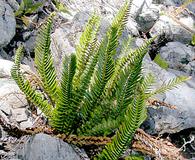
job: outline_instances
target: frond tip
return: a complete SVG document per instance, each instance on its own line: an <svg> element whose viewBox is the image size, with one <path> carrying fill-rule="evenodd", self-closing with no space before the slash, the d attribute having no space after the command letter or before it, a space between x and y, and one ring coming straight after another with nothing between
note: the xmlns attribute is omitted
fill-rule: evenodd
<svg viewBox="0 0 195 160"><path fill-rule="evenodd" d="M172 89L176 88L184 82L190 79L190 77L182 76L178 76L180 77L177 77L168 81L166 84L166 82L162 82L164 83L160 86L162 87L160 87L155 90L150 92L148 96L148 98L153 96L157 94L161 94L166 92Z"/></svg>
<svg viewBox="0 0 195 160"><path fill-rule="evenodd" d="M41 27L39 31L39 33L36 40L35 53L35 63L37 67L38 72L43 83L43 86L46 93L49 98L50 98L51 102L54 102L57 95L57 77L53 62L53 58L50 50L51 36L50 37L51 32L52 24L55 13L52 13L48 18L46 22Z"/></svg>
<svg viewBox="0 0 195 160"><path fill-rule="evenodd" d="M25 78L22 73L20 69L20 64L23 54L24 50L23 46L21 46L17 49L15 57L15 63L12 68L11 71L12 78L15 80L19 87L26 96L28 100L32 102L35 106L39 106L42 111L46 116L50 117L51 115L52 110L52 106L48 103L48 101L43 99L43 95L39 93L34 89L31 86L29 81L27 80L25 80Z"/></svg>

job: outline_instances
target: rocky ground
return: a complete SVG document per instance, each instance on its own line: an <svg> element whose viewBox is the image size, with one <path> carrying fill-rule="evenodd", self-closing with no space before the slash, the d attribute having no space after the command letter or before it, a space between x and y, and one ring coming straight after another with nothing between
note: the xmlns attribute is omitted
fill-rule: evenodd
<svg viewBox="0 0 195 160"><path fill-rule="evenodd" d="M126 37L130 35L133 37L132 49L141 45L145 39L158 35L158 38L152 46L150 51L144 60L144 71L148 73L152 73L156 78L159 85L168 80L179 75L191 76L191 79L177 88L157 97L158 100L177 107L173 109L159 104L148 108L148 120L141 126L145 131L151 135L162 137L169 140L182 150L187 159L195 159L195 46L191 45L192 36L195 32L195 2L191 3L183 9L178 7L184 3L180 0L133 0L128 23L123 36ZM10 71L13 64L13 58L16 49L21 42L26 48L26 53L23 62L23 68L24 72L33 71L33 49L37 30L47 15L54 9L48 0L42 8L32 14L27 15L29 22L27 26L23 24L22 20L14 16L14 12L19 8L19 0L0 0L0 86L0 116L9 124L15 125L22 129L35 126L40 123L45 123L40 111L34 111L32 107L28 103L16 84L11 78ZM60 12L56 20L52 36L51 51L52 49L57 69L61 66L61 59L63 55L72 53L82 31L82 28L94 10L102 15L101 34L105 33L105 31L111 20L122 4L123 0L81 0L77 1L61 0L68 8L69 13ZM44 134L38 134L34 136L26 136L18 139L11 136L0 127L0 159L25 160L36 160L40 159L55 160L68 159L88 159L85 151L62 141ZM164 69L154 62L153 59L158 53L168 63L168 68Z"/></svg>

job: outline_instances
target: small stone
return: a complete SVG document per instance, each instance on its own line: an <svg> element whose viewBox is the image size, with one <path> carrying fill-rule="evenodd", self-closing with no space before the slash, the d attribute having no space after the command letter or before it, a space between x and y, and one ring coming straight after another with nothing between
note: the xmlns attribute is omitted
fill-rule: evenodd
<svg viewBox="0 0 195 160"><path fill-rule="evenodd" d="M148 10L144 10L144 12L139 15L138 16L136 19L137 22L139 26L139 30L142 32L146 33L147 32L152 28L155 23L159 18L159 11L156 9L146 9Z"/></svg>
<svg viewBox="0 0 195 160"><path fill-rule="evenodd" d="M11 117L12 121L15 121L19 123L29 120L28 119L26 112L26 109L24 108L16 108L18 109L13 109L13 114L12 112L13 116Z"/></svg>
<svg viewBox="0 0 195 160"><path fill-rule="evenodd" d="M33 126L33 121L29 119L28 120L20 123L20 127L21 129L32 128Z"/></svg>

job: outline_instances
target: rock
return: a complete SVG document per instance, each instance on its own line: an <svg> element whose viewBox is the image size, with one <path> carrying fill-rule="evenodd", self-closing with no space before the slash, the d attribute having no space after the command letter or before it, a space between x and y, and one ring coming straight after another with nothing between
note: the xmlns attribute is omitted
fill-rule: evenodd
<svg viewBox="0 0 195 160"><path fill-rule="evenodd" d="M174 6L172 5L179 6L186 0L153 0L153 3L162 4L167 5L171 5Z"/></svg>
<svg viewBox="0 0 195 160"><path fill-rule="evenodd" d="M14 14L12 8L3 0L1 0L0 3L0 33L1 37L0 42L0 48L6 46L11 40L14 37L15 33L16 23Z"/></svg>
<svg viewBox="0 0 195 160"><path fill-rule="evenodd" d="M126 27L127 29L128 35L137 36L139 36L138 25L136 21L132 18L130 17L128 20Z"/></svg>
<svg viewBox="0 0 195 160"><path fill-rule="evenodd" d="M23 107L27 105L27 102L25 97L21 92L19 88L15 82L16 81L5 79L0 79L0 96L2 99L0 101L2 104L5 100L6 104L15 109L16 108L18 108Z"/></svg>
<svg viewBox="0 0 195 160"><path fill-rule="evenodd" d="M185 67L184 70L187 74L193 76L191 77L195 77L195 62L193 59L193 61L188 63Z"/></svg>
<svg viewBox="0 0 195 160"><path fill-rule="evenodd" d="M11 78L11 69L14 64L13 62L8 60L0 59L0 65L1 63L0 68L0 78ZM21 65L21 69L23 72L31 70L30 69L30 67L26 65Z"/></svg>
<svg viewBox="0 0 195 160"><path fill-rule="evenodd" d="M17 158L24 160L41 160L39 159L48 160L67 160L65 159L72 160L78 160L82 159L80 157L68 143L61 141L63 140L57 139L55 138L45 134L38 134L34 136L30 138L30 139L25 145L20 147L23 147L17 151Z"/></svg>
<svg viewBox="0 0 195 160"><path fill-rule="evenodd" d="M19 8L19 3L15 0L6 0L9 5L11 6L14 11L18 10Z"/></svg>
<svg viewBox="0 0 195 160"><path fill-rule="evenodd" d="M147 9L149 9L151 4L152 4L152 0L133 0L132 3L132 5L130 9L130 13L133 18L135 18L140 14Z"/></svg>
<svg viewBox="0 0 195 160"><path fill-rule="evenodd" d="M28 118L26 112L26 108L16 108L18 109L14 109L12 114L12 118L11 116L10 120L12 123L12 119L17 122L20 123L28 120Z"/></svg>
<svg viewBox="0 0 195 160"><path fill-rule="evenodd" d="M26 51L30 56L30 53L34 52L35 43L36 39L36 35L34 34L29 37L28 38L25 42L24 45ZM28 36L26 35L25 35L24 36ZM26 38L28 37L24 37Z"/></svg>
<svg viewBox="0 0 195 160"><path fill-rule="evenodd" d="M10 73L12 65L13 67L13 62L6 60L0 59L0 104L0 116L2 116L8 123L12 123L16 125L18 125L22 122L29 122L29 114L27 111L28 107L28 103L27 102L26 97L20 90L18 86L15 82L15 81L11 79L11 75ZM29 67L22 65L22 72L30 70L29 69ZM24 123L23 123L22 126L28 125Z"/></svg>
<svg viewBox="0 0 195 160"><path fill-rule="evenodd" d="M152 28L155 23L159 18L159 11L156 9L149 9L145 10L140 14L137 16L136 20L139 26L139 31L146 33L147 32Z"/></svg>
<svg viewBox="0 0 195 160"><path fill-rule="evenodd" d="M179 42L170 42L165 45L167 46L162 47L160 50L160 54L162 58L166 60L169 65L169 69L170 68L177 70L186 71L187 73L191 73L190 75L194 74L193 73L193 69L190 68L193 63L195 56L195 48L191 47L193 46L188 46ZM188 63L192 62L191 63L191 64ZM187 66L188 65L190 66Z"/></svg>
<svg viewBox="0 0 195 160"><path fill-rule="evenodd" d="M0 78L7 78L11 77L11 72L10 72L13 65L13 62L6 60L0 59L0 65L1 63L0 68Z"/></svg>
<svg viewBox="0 0 195 160"><path fill-rule="evenodd" d="M179 86L175 89L171 90L160 96L155 96L160 100L165 102L165 103L173 105L177 107L176 109L172 109L162 106L156 108L158 109L148 108L149 112L149 117L147 121L145 122L144 126L148 132L152 134L156 134L161 133L159 134L168 133L175 133L185 129L192 128L195 126L195 98L191 98L195 96L195 79L192 79L188 81ZM182 72L173 70L169 70L167 71L161 68L156 64L147 58L145 58L144 61L144 66L145 72L149 72L153 74L156 78L157 80L157 84L155 87L159 86L164 82L169 80L177 76L185 74Z"/></svg>
<svg viewBox="0 0 195 160"><path fill-rule="evenodd" d="M172 19L172 18L165 15L161 15L159 19L154 25L150 31L151 36L158 36L159 41L162 41L164 37L165 38L169 41L176 41L184 43L190 43L192 38L193 33L190 31L185 29L181 24L182 23L178 23ZM192 26L194 22L189 20L187 25L188 27ZM193 28L190 29L193 30ZM193 22L192 24L190 23Z"/></svg>
<svg viewBox="0 0 195 160"><path fill-rule="evenodd" d="M153 0L153 3L160 4L168 5L173 6L177 6L178 7L185 3L186 2L188 1L185 0ZM195 13L195 2L190 2L186 7L191 11L194 13Z"/></svg>
<svg viewBox="0 0 195 160"><path fill-rule="evenodd" d="M34 123L33 124L34 121L29 118L27 119L29 120L23 121L21 122L19 127L22 129L31 128L32 127Z"/></svg>
<svg viewBox="0 0 195 160"><path fill-rule="evenodd" d="M1 105L0 109L5 115L10 116L11 114L11 112L12 108L8 105L7 105L6 101L5 103L1 103Z"/></svg>

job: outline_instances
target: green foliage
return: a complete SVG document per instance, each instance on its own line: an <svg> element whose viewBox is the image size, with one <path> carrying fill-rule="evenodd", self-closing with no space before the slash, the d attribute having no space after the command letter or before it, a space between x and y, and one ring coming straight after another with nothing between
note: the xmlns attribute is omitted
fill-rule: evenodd
<svg viewBox="0 0 195 160"><path fill-rule="evenodd" d="M154 62L160 66L160 67L164 69L168 69L169 66L167 62L162 58L160 54L157 54L154 60Z"/></svg>
<svg viewBox="0 0 195 160"><path fill-rule="evenodd" d="M125 160L144 160L144 157L140 156L135 155L131 156L125 157Z"/></svg>
<svg viewBox="0 0 195 160"><path fill-rule="evenodd" d="M156 94L162 93L172 88L186 80L184 77L174 79L165 84L160 88L156 90L151 90L151 86L154 82L154 78L150 75L144 76L142 70L142 61L148 50L148 46L153 42L154 38L147 41L140 47L134 50L129 50L127 46L123 46L120 50L119 40L123 31L128 18L129 10L131 3L126 2L113 21L105 36L99 42L97 37L100 25L100 18L94 13L83 30L79 43L76 48L76 53L69 56L65 56L63 66L61 79L57 79L56 72L53 62L53 58L50 49L51 38L50 36L54 14L49 17L46 23L43 24L38 35L35 50L35 62L37 69L38 75L42 83L42 92L36 91L24 77L20 70L20 63L23 51L22 46L16 51L15 64L12 69L12 76L20 88L31 102L41 109L48 118L51 126L60 132L67 134L75 134L79 136L84 135L107 136L115 134L113 141L104 148L102 153L97 156L96 159L114 160L119 158L130 144L136 130L146 118L146 109L145 104L148 98ZM126 42L129 46L130 40Z"/></svg>
<svg viewBox="0 0 195 160"><path fill-rule="evenodd" d="M43 4L44 3L40 2L33 3L33 0L22 0L19 8L15 13L15 16L20 17L27 14L31 14L35 12L38 8L42 6Z"/></svg>
<svg viewBox="0 0 195 160"><path fill-rule="evenodd" d="M61 0L52 0L53 5L54 4L58 11L66 13L70 13L69 14L71 13L69 12L67 7L61 2L59 1Z"/></svg>
<svg viewBox="0 0 195 160"><path fill-rule="evenodd" d="M192 43L193 46L195 46L195 34L193 34L191 43Z"/></svg>

